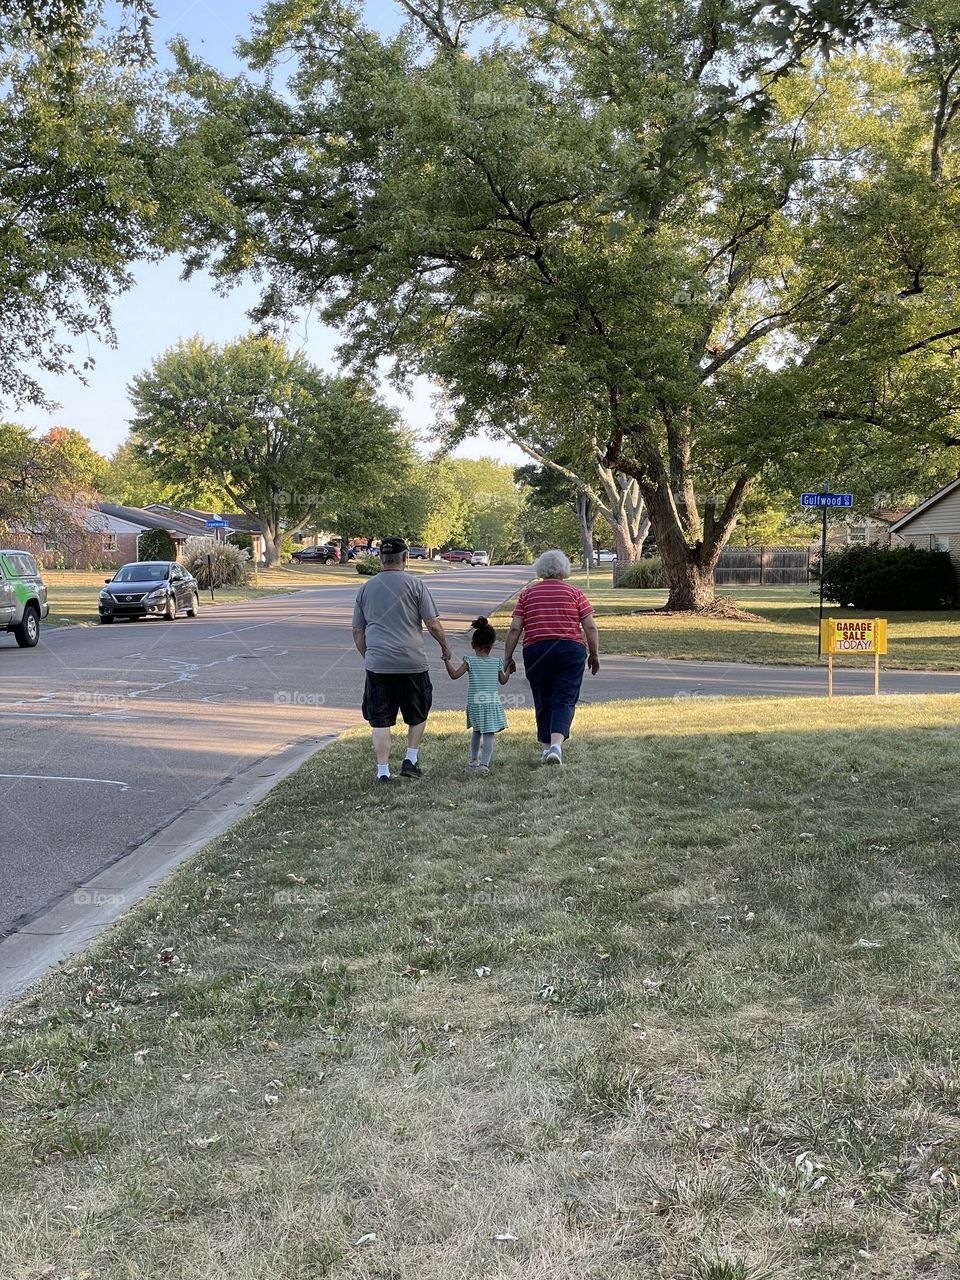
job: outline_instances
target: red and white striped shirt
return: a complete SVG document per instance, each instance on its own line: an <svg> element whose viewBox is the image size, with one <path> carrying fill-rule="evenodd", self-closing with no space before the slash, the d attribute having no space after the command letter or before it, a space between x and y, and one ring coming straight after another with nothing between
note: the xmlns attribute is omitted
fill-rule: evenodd
<svg viewBox="0 0 960 1280"><path fill-rule="evenodd" d="M524 622L523 644L527 645L544 640L572 640L585 643L579 623L594 612L592 605L584 593L564 581L556 579L544 579L524 589L520 594L512 615Z"/></svg>

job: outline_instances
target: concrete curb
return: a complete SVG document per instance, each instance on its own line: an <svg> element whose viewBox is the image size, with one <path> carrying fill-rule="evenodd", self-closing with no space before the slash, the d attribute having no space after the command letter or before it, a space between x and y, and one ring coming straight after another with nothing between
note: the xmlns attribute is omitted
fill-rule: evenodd
<svg viewBox="0 0 960 1280"><path fill-rule="evenodd" d="M58 964L88 946L161 883L176 868L252 810L281 781L317 753L336 741L336 735L296 742L258 760L214 790L203 801L178 815L169 825L126 854L0 942L0 1009L11 1003Z"/></svg>

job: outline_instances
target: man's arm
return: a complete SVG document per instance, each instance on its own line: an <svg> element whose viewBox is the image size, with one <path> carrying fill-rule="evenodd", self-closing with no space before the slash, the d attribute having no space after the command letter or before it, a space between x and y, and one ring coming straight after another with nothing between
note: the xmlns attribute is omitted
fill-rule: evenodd
<svg viewBox="0 0 960 1280"><path fill-rule="evenodd" d="M441 650L441 656L445 662L451 659L452 653L443 627L438 617L434 617L425 621L426 628L439 645Z"/></svg>
<svg viewBox="0 0 960 1280"><path fill-rule="evenodd" d="M365 656L366 652L365 628L361 627L354 627L352 631L354 644L358 652L361 656Z"/></svg>
<svg viewBox="0 0 960 1280"><path fill-rule="evenodd" d="M521 638L524 627L524 621L522 617L514 616L505 642L504 659L504 667L508 669L512 661L514 652Z"/></svg>

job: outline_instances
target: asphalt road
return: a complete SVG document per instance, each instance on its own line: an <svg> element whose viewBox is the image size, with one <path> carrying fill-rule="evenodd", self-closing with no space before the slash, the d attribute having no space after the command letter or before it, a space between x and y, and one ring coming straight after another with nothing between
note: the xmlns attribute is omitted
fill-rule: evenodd
<svg viewBox="0 0 960 1280"><path fill-rule="evenodd" d="M192 807L204 805L226 781L270 755L289 744L334 733L358 722L363 672L351 642L350 621L355 585L321 588L203 611L198 619L45 630L38 649L18 650L12 637L0 637L0 935L11 932ZM584 698L591 701L645 697L712 697L823 693L823 670L621 658L604 659L599 676L584 678ZM464 650L466 625L477 612L491 611L529 578L529 568L450 570L429 581L457 652ZM889 693L960 692L960 677L887 672L883 687ZM437 708L462 708L464 688L448 680L429 637ZM838 693L871 692L871 673L846 671L836 675ZM525 698L528 689L522 678L506 691Z"/></svg>

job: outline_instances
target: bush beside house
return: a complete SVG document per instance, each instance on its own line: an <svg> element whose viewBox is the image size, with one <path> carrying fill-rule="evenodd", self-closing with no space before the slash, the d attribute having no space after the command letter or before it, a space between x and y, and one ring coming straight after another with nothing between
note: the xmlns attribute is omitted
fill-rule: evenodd
<svg viewBox="0 0 960 1280"><path fill-rule="evenodd" d="M825 598L839 605L865 610L932 610L956 608L960 598L956 570L948 552L909 547L895 549L872 546L857 546L826 555L823 583Z"/></svg>
<svg viewBox="0 0 960 1280"><path fill-rule="evenodd" d="M162 529L149 529L140 534L138 542L138 560L143 561L171 561L177 558L176 547L174 541L168 532Z"/></svg>

